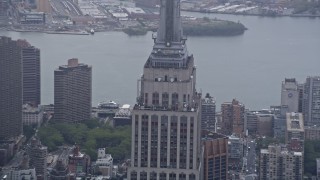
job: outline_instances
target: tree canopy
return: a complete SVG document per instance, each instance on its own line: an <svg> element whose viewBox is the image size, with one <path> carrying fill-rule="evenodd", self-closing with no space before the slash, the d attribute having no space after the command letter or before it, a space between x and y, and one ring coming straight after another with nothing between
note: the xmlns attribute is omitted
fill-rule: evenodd
<svg viewBox="0 0 320 180"><path fill-rule="evenodd" d="M38 135L41 140L43 144L47 146L49 151L57 150L57 147L63 145L72 145L77 144L90 156L92 160L96 160L97 156L97 148L106 148L106 152L112 155L115 161L120 161L126 158L130 158L131 146L131 127L127 126L115 128L101 124L96 120L90 120L85 122L77 124L57 123L49 124L39 129Z"/></svg>

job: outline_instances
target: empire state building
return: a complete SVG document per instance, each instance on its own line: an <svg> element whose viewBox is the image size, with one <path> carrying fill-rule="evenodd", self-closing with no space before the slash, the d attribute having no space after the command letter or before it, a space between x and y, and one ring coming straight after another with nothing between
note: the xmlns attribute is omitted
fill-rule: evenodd
<svg viewBox="0 0 320 180"><path fill-rule="evenodd" d="M157 36L153 36L154 41L154 45L151 53L143 68L143 74L138 81L138 98L132 114L133 119L132 124L132 135L131 166L128 171L128 179L133 180L197 180L201 179L201 157L202 151L200 147L200 130L201 94L197 93L195 88L196 82L196 68L194 64L193 56L188 54L186 43L186 38L184 38L181 26L180 7L180 0L161 0L160 17L160 25L157 32Z"/></svg>

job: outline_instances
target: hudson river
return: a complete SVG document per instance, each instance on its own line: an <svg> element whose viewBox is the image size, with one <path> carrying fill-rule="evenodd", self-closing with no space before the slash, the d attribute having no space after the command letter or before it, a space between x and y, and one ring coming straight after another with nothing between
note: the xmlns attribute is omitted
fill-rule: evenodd
<svg viewBox="0 0 320 180"><path fill-rule="evenodd" d="M194 55L197 71L197 89L203 93L209 92L216 98L218 111L222 102L229 102L234 98L245 104L246 108L257 110L267 108L271 105L278 105L280 101L281 82L286 78L296 78L299 82L303 82L307 76L320 75L320 18L292 18L288 17L274 18L266 17L187 13L182 14L190 15L199 17L206 16L235 21L241 21L248 29L243 35L231 37L188 37L187 42L189 53ZM41 70L42 104L48 104L53 103L54 89L53 78L54 70L60 65L66 64L69 58L78 58L80 62L93 66L92 105L96 106L98 102L105 100L113 100L121 104L127 103L133 105L137 95L137 80L143 72L143 66L151 51L153 43L150 32L145 36L130 37L121 32L103 32L88 36L35 33L25 33L0 31L0 35L8 36L14 39L26 39L34 46L41 49Z"/></svg>

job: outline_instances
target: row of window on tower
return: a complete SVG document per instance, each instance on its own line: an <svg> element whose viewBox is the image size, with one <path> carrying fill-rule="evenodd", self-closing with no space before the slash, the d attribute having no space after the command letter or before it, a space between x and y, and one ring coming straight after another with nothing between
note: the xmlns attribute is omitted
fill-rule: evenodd
<svg viewBox="0 0 320 180"><path fill-rule="evenodd" d="M178 180L176 179L182 180L186 180L187 178L187 176L189 176L189 180L195 180L196 178L195 174L190 174L188 175L183 173L177 174L173 173L169 173L169 180ZM157 174L158 173L154 172L149 173L149 179L147 179L148 172L141 172L139 173L140 177L139 180L157 180ZM159 173L159 180L167 180L167 173L166 173L162 172L164 173ZM131 173L131 180L138 180L138 173L134 171L132 172Z"/></svg>
<svg viewBox="0 0 320 180"><path fill-rule="evenodd" d="M165 107L169 107L169 93L162 93L161 100L161 106ZM152 94L152 101L151 101L153 106L160 106L160 94L157 92L153 93ZM171 96L171 106L177 106L179 102L179 94L177 93L172 93ZM191 95L183 94L182 102L186 103L189 102L190 102L190 96ZM149 95L150 94L146 93L144 95L144 104L147 105L149 104Z"/></svg>
<svg viewBox="0 0 320 180"><path fill-rule="evenodd" d="M189 117L183 116L180 117L180 121L178 121L178 116L170 116L170 121L168 116L164 115L160 117L162 121L159 121L157 115L152 115L150 121L148 115L141 115L141 124L139 127L139 115L135 115L134 149L134 166L137 167L138 165L138 159L140 159L140 167L148 167L148 158L150 162L150 167L158 167L158 163L161 168L171 168L190 169L194 169L193 162L194 162L193 155L194 145L193 141L194 135L194 117L190 117L190 121L188 122L188 118ZM140 157L138 157L139 152L139 135L140 135L141 144L140 149ZM148 142L151 141L150 153L148 150ZM160 152L160 159L158 159L158 148ZM158 129L160 129L160 138L158 135ZM151 137L148 137L149 131L151 131ZM187 157L189 157L189 163L187 163ZM150 160L148 155L148 151L150 154ZM142 133L139 134L139 128ZM151 129L149 129L149 125L151 125ZM188 123L190 127L188 130ZM189 137L189 144L187 143ZM160 146L157 146L159 142ZM189 156L187 155L189 150ZM177 126L180 125L180 128Z"/></svg>

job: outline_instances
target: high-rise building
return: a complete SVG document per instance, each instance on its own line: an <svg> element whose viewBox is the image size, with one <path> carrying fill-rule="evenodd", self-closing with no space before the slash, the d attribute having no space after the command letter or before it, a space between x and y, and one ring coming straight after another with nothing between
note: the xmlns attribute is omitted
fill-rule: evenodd
<svg viewBox="0 0 320 180"><path fill-rule="evenodd" d="M41 103L40 84L40 50L30 45L27 41L23 40L18 40L18 43L21 48L22 52L22 56L23 78L23 104L31 104L35 107L36 107Z"/></svg>
<svg viewBox="0 0 320 180"><path fill-rule="evenodd" d="M70 59L67 65L60 66L54 73L54 119L59 122L75 123L90 119L91 115L92 79L92 68L86 64L78 63L78 59Z"/></svg>
<svg viewBox="0 0 320 180"><path fill-rule="evenodd" d="M286 106L288 112L298 112L299 108L299 90L298 86L299 86L296 80L297 79L291 78L293 79L287 79L286 77L285 81L282 82L281 99L281 106Z"/></svg>
<svg viewBox="0 0 320 180"><path fill-rule="evenodd" d="M288 151L285 147L286 146L276 145L270 145L269 144L268 149L261 149L260 155L259 170L260 168L259 174L259 178L260 180L281 179L293 179L302 180L303 176L303 156L301 152Z"/></svg>
<svg viewBox="0 0 320 180"><path fill-rule="evenodd" d="M286 116L286 127L285 138L285 142L289 150L299 152L303 152L304 150L304 142L305 136L303 119L303 115L300 113L295 113L291 112L293 113L287 113Z"/></svg>
<svg viewBox="0 0 320 180"><path fill-rule="evenodd" d="M30 161L29 160L30 167L35 168L36 174L38 178L36 179L46 179L47 157L47 147L41 145L41 142L37 139L33 138L31 141L31 145L28 151L29 151L29 155Z"/></svg>
<svg viewBox="0 0 320 180"><path fill-rule="evenodd" d="M21 53L21 49L18 45L17 41L14 41L7 37L1 36L0 39L0 139L4 139L13 138L18 136L22 134L22 68Z"/></svg>
<svg viewBox="0 0 320 180"><path fill-rule="evenodd" d="M228 137L214 132L206 131L202 131L202 141L204 148L204 155L203 166L204 174L203 178L210 180L208 179L223 180L228 179Z"/></svg>
<svg viewBox="0 0 320 180"><path fill-rule="evenodd" d="M233 135L229 136L228 137L228 163L231 168L229 169L235 171L240 172L242 167L244 152L244 141L243 139Z"/></svg>
<svg viewBox="0 0 320 180"><path fill-rule="evenodd" d="M201 94L196 92L196 68L194 64L193 56L188 54L186 40L183 36L181 25L180 8L180 0L161 0L160 17L160 25L156 36L153 36L154 40L153 50L144 66L143 74L138 82L140 82L140 86L138 90L139 95L137 103L133 108L132 117L132 137L131 166L128 170L128 179L133 180L149 180L190 179L188 180L202 179L200 149L200 122Z"/></svg>
<svg viewBox="0 0 320 180"><path fill-rule="evenodd" d="M320 80L320 76L317 76L313 77L309 77L307 78L304 86L303 111L304 116L305 124L309 126L318 125L320 125Z"/></svg>
<svg viewBox="0 0 320 180"><path fill-rule="evenodd" d="M202 99L201 110L201 128L202 130L206 130L215 131L215 115L216 107L215 102L213 98L214 97L211 97L209 93L207 94L206 94L205 98Z"/></svg>
<svg viewBox="0 0 320 180"><path fill-rule="evenodd" d="M243 136L245 132L244 128L245 128L244 124L245 118L245 106L238 101L234 99L233 100L232 102L226 102L221 105L222 119L222 130L223 134L229 135L234 134L238 136Z"/></svg>

